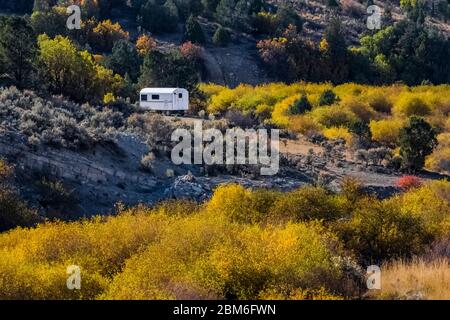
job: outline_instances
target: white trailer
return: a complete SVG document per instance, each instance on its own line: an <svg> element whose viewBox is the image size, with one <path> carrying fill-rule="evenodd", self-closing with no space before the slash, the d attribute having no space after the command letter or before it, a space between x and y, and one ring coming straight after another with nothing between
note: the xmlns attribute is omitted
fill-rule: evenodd
<svg viewBox="0 0 450 320"><path fill-rule="evenodd" d="M173 111L187 111L189 108L189 93L186 89L178 88L145 88L140 91L140 106L142 109L168 112Z"/></svg>

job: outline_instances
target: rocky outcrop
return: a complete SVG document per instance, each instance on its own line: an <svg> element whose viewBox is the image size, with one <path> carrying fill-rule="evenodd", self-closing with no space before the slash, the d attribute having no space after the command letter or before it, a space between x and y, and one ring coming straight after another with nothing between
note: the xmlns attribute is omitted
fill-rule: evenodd
<svg viewBox="0 0 450 320"><path fill-rule="evenodd" d="M198 202L202 202L207 199L212 195L212 189L210 185L204 183L200 183L191 173L187 173L189 174L179 177L177 177L171 186L166 189L164 193L164 197L170 199L190 199L194 200Z"/></svg>
<svg viewBox="0 0 450 320"><path fill-rule="evenodd" d="M171 199L190 199L201 202L210 198L215 188L219 185L232 183L239 184L247 188L262 188L275 189L283 191L288 191L307 184L307 182L293 178L267 177L260 179L254 179L225 175L213 177L196 177L189 173L188 174L177 178L175 180L164 192L164 197Z"/></svg>

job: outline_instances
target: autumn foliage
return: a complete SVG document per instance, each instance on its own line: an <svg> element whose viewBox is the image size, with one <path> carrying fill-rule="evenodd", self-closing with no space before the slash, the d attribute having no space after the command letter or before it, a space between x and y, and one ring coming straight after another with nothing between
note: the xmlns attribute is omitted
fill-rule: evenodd
<svg viewBox="0 0 450 320"><path fill-rule="evenodd" d="M238 185L224 185L217 188L211 200L202 205L184 201L166 202L152 208L141 206L127 209L119 205L117 216L97 217L76 222L49 222L30 229L16 229L0 235L0 279L2 299L262 299L337 299L358 297L362 290L363 276L357 264L381 263L393 258L407 258L414 254L422 254L433 241L447 237L450 231L450 183L438 180L413 189L390 199L380 200L365 195L357 188L346 187L342 193L333 193L317 187L306 187L286 193L268 190L250 190ZM73 264L80 266L82 271L82 289L73 291L66 288L66 267Z"/></svg>

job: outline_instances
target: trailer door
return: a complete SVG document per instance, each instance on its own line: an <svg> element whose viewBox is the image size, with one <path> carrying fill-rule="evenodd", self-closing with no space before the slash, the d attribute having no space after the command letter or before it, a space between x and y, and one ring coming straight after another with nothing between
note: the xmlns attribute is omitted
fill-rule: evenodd
<svg viewBox="0 0 450 320"><path fill-rule="evenodd" d="M178 93L175 90L172 96L172 106L173 110L178 110L178 105L179 107L177 96Z"/></svg>
<svg viewBox="0 0 450 320"><path fill-rule="evenodd" d="M185 102L186 96L184 92L184 90L178 90L175 97L177 102L177 109L180 110L185 110Z"/></svg>

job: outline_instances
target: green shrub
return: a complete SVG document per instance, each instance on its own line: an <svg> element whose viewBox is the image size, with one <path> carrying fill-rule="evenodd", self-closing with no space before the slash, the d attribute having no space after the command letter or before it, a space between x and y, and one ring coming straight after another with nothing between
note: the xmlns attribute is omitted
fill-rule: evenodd
<svg viewBox="0 0 450 320"><path fill-rule="evenodd" d="M186 23L186 28L185 35L184 37L185 41L190 41L194 43L202 44L206 42L205 36L201 27L197 20L192 16L190 16Z"/></svg>
<svg viewBox="0 0 450 320"><path fill-rule="evenodd" d="M427 122L424 119L416 117L411 117L408 125L402 128L400 132L399 145L400 143L400 153L403 159L403 163L402 164L405 169L412 171L416 171L422 169L425 163L425 158L432 153L437 144L437 138L436 140L437 133L435 129Z"/></svg>
<svg viewBox="0 0 450 320"><path fill-rule="evenodd" d="M320 96L319 99L319 104L320 106L324 106L331 105L338 101L339 101L339 99L333 91L329 89L328 89L324 91L323 91Z"/></svg>
<svg viewBox="0 0 450 320"><path fill-rule="evenodd" d="M298 100L294 102L294 104L289 107L289 112L291 115L295 115L302 114L312 109L312 106L308 100L306 95L305 94L301 94L303 95Z"/></svg>
<svg viewBox="0 0 450 320"><path fill-rule="evenodd" d="M213 36L212 40L214 44L220 46L224 46L228 45L231 40L231 37L229 33L226 29L221 26L219 26L219 27L215 32Z"/></svg>

